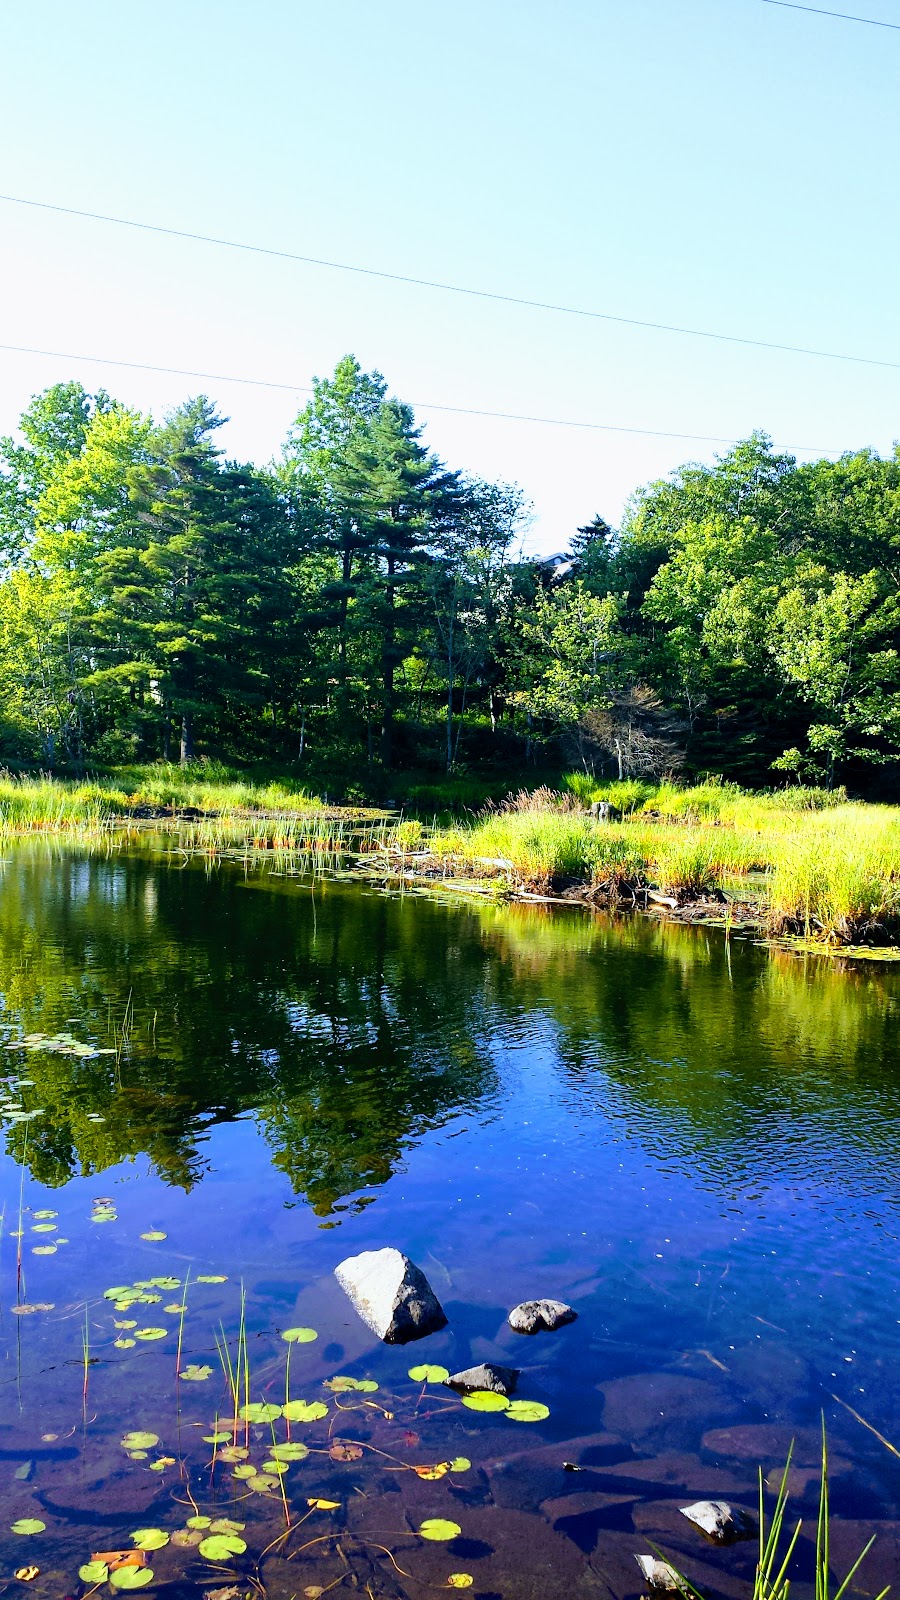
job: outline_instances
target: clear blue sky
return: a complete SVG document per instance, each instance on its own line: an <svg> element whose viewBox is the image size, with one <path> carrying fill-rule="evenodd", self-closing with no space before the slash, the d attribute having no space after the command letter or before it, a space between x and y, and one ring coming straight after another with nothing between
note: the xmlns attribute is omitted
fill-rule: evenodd
<svg viewBox="0 0 900 1600"><path fill-rule="evenodd" d="M644 318L900 360L897 295L900 254L900 34L778 8L758 0L464 0L423 6L296 0L160 0L20 3L6 7L0 37L0 191L402 272ZM0 204L3 256L0 341L307 385L351 349L407 399L734 438L765 427L781 447L830 452L866 444L888 451L899 429L900 374L479 302ZM631 488L717 446L444 415L422 409L429 442L455 466L520 482L535 504L534 548L553 550L598 509L615 521ZM264 462L275 453L298 403L287 394L0 352L0 432L10 430L32 391L75 375L156 413L203 387L231 418L225 442L232 453ZM899 0L823 1L900 23Z"/></svg>

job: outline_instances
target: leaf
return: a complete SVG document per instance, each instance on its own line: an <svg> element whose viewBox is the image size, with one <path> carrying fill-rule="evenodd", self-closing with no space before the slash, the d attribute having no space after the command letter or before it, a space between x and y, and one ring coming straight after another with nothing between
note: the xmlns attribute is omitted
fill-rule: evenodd
<svg viewBox="0 0 900 1600"><path fill-rule="evenodd" d="M148 1452L143 1450L139 1450L137 1451L132 1451L128 1452L130 1460L146 1460L148 1456Z"/></svg>
<svg viewBox="0 0 900 1600"><path fill-rule="evenodd" d="M147 1551L155 1550L164 1548L169 1543L169 1534L160 1529L151 1527L138 1529L131 1535L136 1548Z"/></svg>
<svg viewBox="0 0 900 1600"><path fill-rule="evenodd" d="M449 1370L440 1365L424 1364L409 1369L408 1376L414 1381L419 1382L442 1383L449 1377Z"/></svg>
<svg viewBox="0 0 900 1600"><path fill-rule="evenodd" d="M251 1478L247 1480L246 1486L250 1491L260 1493L268 1492L277 1486L279 1480L276 1476L268 1475L263 1472L258 1472Z"/></svg>
<svg viewBox="0 0 900 1600"><path fill-rule="evenodd" d="M272 1446L269 1453L276 1461L299 1461L308 1457L309 1451L306 1445L298 1441L288 1441L283 1443L279 1443Z"/></svg>
<svg viewBox="0 0 900 1600"><path fill-rule="evenodd" d="M247 1547L245 1541L235 1533L223 1533L212 1535L202 1541L199 1547L199 1553L206 1559L212 1561L230 1560L234 1556L244 1553Z"/></svg>
<svg viewBox="0 0 900 1600"><path fill-rule="evenodd" d="M437 1481L444 1477L450 1470L450 1462L437 1463L433 1466L422 1466L414 1467L413 1469L419 1478L426 1481Z"/></svg>
<svg viewBox="0 0 900 1600"><path fill-rule="evenodd" d="M171 1291L181 1286L181 1280L176 1277L170 1276L158 1276L149 1280L149 1284L153 1287L159 1288L166 1291Z"/></svg>
<svg viewBox="0 0 900 1600"><path fill-rule="evenodd" d="M307 1402L296 1400L287 1402L281 1410L285 1419L292 1422L315 1421L328 1415L328 1406L322 1402Z"/></svg>
<svg viewBox="0 0 900 1600"><path fill-rule="evenodd" d="M244 1531L245 1524L226 1517L214 1519L210 1525L210 1532L215 1533L223 1532L226 1533L240 1533Z"/></svg>
<svg viewBox="0 0 900 1600"><path fill-rule="evenodd" d="M32 1232L47 1233L57 1231L57 1225L54 1223L45 1222L32 1225Z"/></svg>
<svg viewBox="0 0 900 1600"><path fill-rule="evenodd" d="M550 1415L548 1407L540 1402L524 1400L512 1400L506 1409L506 1416L511 1420L524 1423L541 1421Z"/></svg>
<svg viewBox="0 0 900 1600"><path fill-rule="evenodd" d="M373 1380L363 1380L341 1375L325 1381L323 1386L335 1393L347 1392L351 1391L369 1393L377 1391L379 1385Z"/></svg>
<svg viewBox="0 0 900 1600"><path fill-rule="evenodd" d="M241 1419L253 1423L267 1423L275 1420L282 1415L282 1407L272 1403L260 1403L247 1404L241 1407L238 1414Z"/></svg>
<svg viewBox="0 0 900 1600"><path fill-rule="evenodd" d="M178 1376L185 1381L206 1381L211 1375L213 1370L211 1366L207 1365L199 1365L191 1363L183 1369L179 1371Z"/></svg>
<svg viewBox="0 0 900 1600"><path fill-rule="evenodd" d="M248 1462L236 1464L233 1471L233 1476L238 1479L247 1479L255 1476L257 1471L256 1467Z"/></svg>
<svg viewBox="0 0 900 1600"><path fill-rule="evenodd" d="M183 1528L173 1532L171 1541L173 1545L183 1548L197 1547L202 1542L203 1534L198 1530Z"/></svg>
<svg viewBox="0 0 900 1600"><path fill-rule="evenodd" d="M164 1231L154 1229L141 1233L140 1238L147 1241L161 1241L167 1239L167 1235Z"/></svg>
<svg viewBox="0 0 900 1600"><path fill-rule="evenodd" d="M57 1253L57 1245L32 1246L32 1253L37 1255L44 1256Z"/></svg>
<svg viewBox="0 0 900 1600"><path fill-rule="evenodd" d="M281 1336L283 1340L289 1343L307 1343L312 1342L318 1338L318 1334L314 1329L303 1327L297 1327L288 1329L283 1331Z"/></svg>
<svg viewBox="0 0 900 1600"><path fill-rule="evenodd" d="M262 1462L262 1474L269 1474L273 1473L277 1476L287 1473L289 1469L289 1463L282 1460L270 1459Z"/></svg>
<svg viewBox="0 0 900 1600"><path fill-rule="evenodd" d="M137 1325L136 1319L114 1320L114 1326L118 1329L134 1329Z"/></svg>
<svg viewBox="0 0 900 1600"><path fill-rule="evenodd" d="M203 1441L212 1444L223 1444L227 1442L231 1436L229 1433L223 1432L216 1433L202 1436Z"/></svg>
<svg viewBox="0 0 900 1600"><path fill-rule="evenodd" d="M174 1302L163 1307L164 1313L175 1315L180 1315L183 1309L181 1302Z"/></svg>
<svg viewBox="0 0 900 1600"><path fill-rule="evenodd" d="M509 1399L504 1395L490 1391L475 1391L462 1397L462 1403L470 1409L483 1412L493 1412L506 1411L510 1404Z"/></svg>
<svg viewBox="0 0 900 1600"><path fill-rule="evenodd" d="M218 1452L219 1459L225 1462L231 1462L245 1460L249 1455L249 1451L245 1446L231 1445L223 1448Z"/></svg>
<svg viewBox="0 0 900 1600"><path fill-rule="evenodd" d="M210 1517L202 1515L195 1515L190 1517L186 1521L186 1525L188 1529L196 1530L210 1528L212 1521Z"/></svg>
<svg viewBox="0 0 900 1600"><path fill-rule="evenodd" d="M55 1218L59 1215L57 1211L49 1209L41 1209L33 1212L33 1217L37 1220L46 1220Z"/></svg>
<svg viewBox="0 0 900 1600"><path fill-rule="evenodd" d="M10 1307L12 1314L21 1315L31 1315L43 1311L48 1311L55 1308L55 1303L22 1303L16 1306Z"/></svg>
<svg viewBox="0 0 900 1600"><path fill-rule="evenodd" d="M136 1342L134 1338L126 1337L116 1338L114 1342L115 1347L122 1349L126 1349L134 1347Z"/></svg>
<svg viewBox="0 0 900 1600"><path fill-rule="evenodd" d="M138 1340L149 1341L160 1339L166 1337L168 1329L151 1327L143 1329L137 1331L135 1336Z"/></svg>
<svg viewBox="0 0 900 1600"><path fill-rule="evenodd" d="M311 1509L320 1510L333 1510L340 1509L340 1502L333 1502L317 1497L307 1498L307 1504Z"/></svg>
<svg viewBox="0 0 900 1600"><path fill-rule="evenodd" d="M11 1525L11 1531L19 1535L35 1535L46 1531L46 1523L36 1518L20 1518Z"/></svg>
<svg viewBox="0 0 900 1600"><path fill-rule="evenodd" d="M122 1566L115 1569L109 1574L109 1580L112 1586L118 1589L129 1590L143 1588L153 1581L154 1574L151 1568L145 1567Z"/></svg>
<svg viewBox="0 0 900 1600"><path fill-rule="evenodd" d="M466 1589L472 1587L474 1582L472 1575L465 1573L454 1573L449 1576L447 1581L449 1587L460 1589Z"/></svg>
<svg viewBox="0 0 900 1600"><path fill-rule="evenodd" d="M471 1469L471 1462L468 1458L462 1457L456 1457L450 1464L450 1472L463 1472Z"/></svg>
<svg viewBox="0 0 900 1600"><path fill-rule="evenodd" d="M227 1281L227 1275L198 1275L193 1281L197 1283L210 1284L217 1284Z"/></svg>
<svg viewBox="0 0 900 1600"><path fill-rule="evenodd" d="M97 1584L106 1581L109 1575L109 1569L106 1562L100 1561L90 1561L79 1568L79 1578L87 1584Z"/></svg>
<svg viewBox="0 0 900 1600"><path fill-rule="evenodd" d="M126 1450L143 1449L149 1449L159 1444L159 1438L155 1433L139 1430L128 1431L122 1438L121 1443Z"/></svg>
<svg viewBox="0 0 900 1600"><path fill-rule="evenodd" d="M418 1530L419 1535L427 1540L438 1542L448 1542L458 1536L461 1532L460 1526L449 1520L437 1518L430 1518L422 1522Z"/></svg>
<svg viewBox="0 0 900 1600"><path fill-rule="evenodd" d="M358 1444L336 1440L329 1449L329 1455L332 1460L343 1462L360 1459L364 1453L362 1447Z"/></svg>

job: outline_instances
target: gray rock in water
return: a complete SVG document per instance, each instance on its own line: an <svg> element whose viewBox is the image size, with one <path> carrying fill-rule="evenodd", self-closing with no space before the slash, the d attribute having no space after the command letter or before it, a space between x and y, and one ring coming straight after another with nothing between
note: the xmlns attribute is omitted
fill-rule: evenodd
<svg viewBox="0 0 900 1600"><path fill-rule="evenodd" d="M674 1568L667 1563L652 1556L637 1554L635 1559L651 1590L656 1593L669 1593L678 1592L683 1586Z"/></svg>
<svg viewBox="0 0 900 1600"><path fill-rule="evenodd" d="M346 1259L335 1268L335 1276L361 1318L384 1342L403 1344L430 1334L446 1325L447 1318L424 1274L408 1257L395 1248L387 1247L377 1251L368 1251Z"/></svg>
<svg viewBox="0 0 900 1600"><path fill-rule="evenodd" d="M743 1509L732 1508L725 1501L700 1501L680 1509L682 1515L707 1537L718 1543L728 1543L753 1536L757 1530L757 1524L751 1515Z"/></svg>
<svg viewBox="0 0 900 1600"><path fill-rule="evenodd" d="M488 1391L509 1396L515 1391L520 1371L493 1363L483 1363L457 1373L445 1380L445 1385L461 1392Z"/></svg>
<svg viewBox="0 0 900 1600"><path fill-rule="evenodd" d="M515 1331L527 1334L533 1334L540 1330L552 1331L577 1319L577 1311L564 1303L549 1298L519 1303L508 1315L508 1324Z"/></svg>

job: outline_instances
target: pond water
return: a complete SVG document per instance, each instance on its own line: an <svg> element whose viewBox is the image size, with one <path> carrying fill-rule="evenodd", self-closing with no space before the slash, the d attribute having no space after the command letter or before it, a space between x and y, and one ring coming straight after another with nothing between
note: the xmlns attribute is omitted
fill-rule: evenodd
<svg viewBox="0 0 900 1600"><path fill-rule="evenodd" d="M879 1537L853 1588L866 1596L900 1577L900 1456L900 1368L897 1270L900 1223L900 972L779 953L708 930L566 910L452 905L143 854L98 856L27 846L8 850L0 868L0 1009L3 1237L0 1246L0 1579L32 1563L34 1595L86 1595L94 1586L77 1575L93 1555L128 1548L141 1527L171 1536L148 1560L151 1591L314 1596L325 1590L415 1598L465 1585L478 1597L638 1596L646 1586L633 1557L656 1546L711 1595L748 1596L755 1545L707 1546L678 1509L710 1496L753 1509L758 1468L777 1474L794 1442L790 1515L805 1517L796 1562L801 1595L811 1580L822 1410L830 1442L834 1567L844 1570L873 1531ZM445 1330L407 1347L381 1345L361 1323L332 1276L343 1257L388 1244L406 1251L425 1270L450 1320ZM455 1370L487 1358L522 1369L517 1396L549 1409L536 1423L471 1410L443 1386L407 1376L421 1362ZM547 1294L571 1303L579 1320L553 1334L519 1337L504 1320L517 1301ZM314 1414L235 1420L222 1351L240 1370L239 1406L311 1402ZM191 1516L242 1523L243 1552L198 1548ZM417 1532L435 1517L460 1529L441 1541ZM298 1327L318 1336L289 1344L281 1335ZM330 1387L335 1377L379 1387Z"/></svg>

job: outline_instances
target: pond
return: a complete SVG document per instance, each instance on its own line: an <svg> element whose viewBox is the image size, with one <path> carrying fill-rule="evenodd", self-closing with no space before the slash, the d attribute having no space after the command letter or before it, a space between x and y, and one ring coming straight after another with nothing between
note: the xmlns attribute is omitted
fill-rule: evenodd
<svg viewBox="0 0 900 1600"><path fill-rule="evenodd" d="M94 1558L149 1543L144 1567L109 1565L115 1583L178 1595L421 1596L463 1588L492 1600L595 1595L630 1600L647 1588L633 1557L657 1548L710 1595L749 1596L756 1546L710 1547L679 1513L700 1498L754 1510L758 1467L775 1483L794 1440L788 1519L805 1518L795 1560L801 1595L811 1583L822 1412L828 1425L834 1566L843 1573L873 1531L878 1535L853 1591L870 1596L900 1577L900 1316L897 1292L900 1142L899 974L890 968L839 965L642 917L611 920L582 909L453 905L143 853L98 855L27 845L8 849L0 869L0 1113L2 1120L0 1575L47 1597L112 1592ZM342 1258L391 1244L423 1268L449 1319L445 1329L408 1346L383 1345L365 1328L332 1274ZM524 1418L471 1409L441 1383L408 1376L420 1364L454 1371L486 1359L519 1368ZM577 1322L526 1338L505 1323L515 1303L546 1294L573 1305Z"/></svg>

